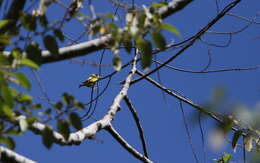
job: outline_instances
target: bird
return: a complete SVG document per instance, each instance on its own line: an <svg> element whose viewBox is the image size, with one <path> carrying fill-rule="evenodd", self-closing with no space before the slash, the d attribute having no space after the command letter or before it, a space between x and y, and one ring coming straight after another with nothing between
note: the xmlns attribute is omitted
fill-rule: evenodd
<svg viewBox="0 0 260 163"><path fill-rule="evenodd" d="M90 77L89 77L79 85L79 88L84 86L89 87L93 87L100 78L100 76L96 74L91 74Z"/></svg>

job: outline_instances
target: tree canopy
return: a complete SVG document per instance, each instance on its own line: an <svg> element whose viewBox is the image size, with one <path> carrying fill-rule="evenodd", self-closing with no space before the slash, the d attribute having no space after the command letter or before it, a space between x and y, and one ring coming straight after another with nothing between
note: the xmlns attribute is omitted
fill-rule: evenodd
<svg viewBox="0 0 260 163"><path fill-rule="evenodd" d="M65 161L90 162L117 161L132 162L137 160L143 162L216 162L223 163L245 161L258 162L259 158L259 67L259 23L258 18L260 2L256 0L250 1L237 0L229 1L215 0L203 2L188 0L142 1L112 0L102 1L66 0L0 0L1 21L0 26L0 162L32 163L36 162ZM79 151L76 155L71 151ZM69 146L68 150L63 146Z"/></svg>

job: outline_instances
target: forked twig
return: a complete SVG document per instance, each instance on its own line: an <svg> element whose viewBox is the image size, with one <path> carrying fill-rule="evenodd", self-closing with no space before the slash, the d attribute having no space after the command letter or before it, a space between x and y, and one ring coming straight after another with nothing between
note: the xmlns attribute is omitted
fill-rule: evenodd
<svg viewBox="0 0 260 163"><path fill-rule="evenodd" d="M125 96L124 99L124 100L126 103L128 107L131 112L134 119L139 132L139 135L141 140L144 153L144 155L148 158L149 158L148 153L147 147L144 135L144 132L139 118L137 114L136 110L133 106L129 98L127 97L129 96Z"/></svg>
<svg viewBox="0 0 260 163"><path fill-rule="evenodd" d="M135 157L142 161L142 162L147 163L152 163L152 161L148 159L148 158L141 154L130 145L127 141L123 139L119 133L110 125L105 128L119 143L130 153Z"/></svg>

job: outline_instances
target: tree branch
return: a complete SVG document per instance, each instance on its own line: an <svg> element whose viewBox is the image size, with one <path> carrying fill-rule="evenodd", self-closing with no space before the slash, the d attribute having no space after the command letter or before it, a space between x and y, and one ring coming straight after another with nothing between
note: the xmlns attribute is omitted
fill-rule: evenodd
<svg viewBox="0 0 260 163"><path fill-rule="evenodd" d="M179 51L162 64L143 76L135 80L131 81L131 84L133 84L156 72L157 71L172 61L182 54L182 53L193 45L196 41L197 40L209 29L223 17L229 11L238 4L241 0L235 0L228 5L212 20L203 28L196 34L192 40Z"/></svg>
<svg viewBox="0 0 260 163"><path fill-rule="evenodd" d="M172 66L167 64L166 66L165 64L165 67L171 69L182 72L191 73L203 74L212 73L224 72L237 71L250 71L260 69L260 65L258 65L250 67L233 68L227 68L212 70L207 70L197 71L188 69L184 69L175 67ZM156 63L161 65L162 64L164 63L154 60L152 60Z"/></svg>
<svg viewBox="0 0 260 163"><path fill-rule="evenodd" d="M67 140L59 133L55 131L53 131L53 142L60 145L78 145L86 139L90 139L94 137L98 131L99 131L106 128L111 125L112 120L114 119L116 114L120 109L120 103L124 97L125 95L126 97L129 88L132 77L135 74L136 70L136 65L137 55L135 55L132 68L126 79L126 81L122 88L116 97L115 97L113 102L105 116L101 119L78 131L69 135L69 139ZM5 149L0 148L0 160L4 158L1 157L5 156L6 159L12 159L13 157L17 160L25 160L22 156L20 157L13 152ZM43 133L44 129L48 126L46 125L38 122L34 122L29 128L32 132L39 134ZM21 115L22 116L17 117L17 121L21 119L26 119L26 117ZM35 163L33 162L28 162L31 163Z"/></svg>
<svg viewBox="0 0 260 163"><path fill-rule="evenodd" d="M137 114L136 110L133 106L129 98L127 97L129 96L125 96L124 99L124 100L126 103L128 107L131 112L134 119L139 132L139 135L142 143L142 147L144 152L144 155L148 158L149 158L147 148L148 150L146 143L144 135L144 132L139 118Z"/></svg>
<svg viewBox="0 0 260 163"><path fill-rule="evenodd" d="M117 132L111 125L106 128L106 129L120 144L130 153L135 157L140 160L144 162L145 163L152 163L152 161L148 159L148 158L141 154L136 150L122 138L118 132Z"/></svg>
<svg viewBox="0 0 260 163"><path fill-rule="evenodd" d="M30 158L27 158L9 149L2 146L0 146L0 162L7 163L7 162L10 163L38 163L34 161L29 159Z"/></svg>
<svg viewBox="0 0 260 163"><path fill-rule="evenodd" d="M135 74L136 70L136 62L137 56L136 54L131 71L128 75L126 79L126 81L122 88L116 97L115 97L113 102L105 116L101 119L78 131L74 133L71 133L68 140L67 140L59 133L55 131L53 131L54 141L56 144L63 145L78 145L83 141L86 139L90 139L94 137L97 132L109 126L112 121L115 117L116 113L120 110L120 103L122 100L127 94L132 76ZM30 127L30 128L33 132L40 133L44 130L47 125L37 122L34 122ZM21 118L27 118L24 116L20 116L16 119L18 120Z"/></svg>
<svg viewBox="0 0 260 163"><path fill-rule="evenodd" d="M186 97L184 97L173 92L169 89L163 86L155 81L149 77L145 77L145 75L141 72L138 69L135 73L143 77L149 82L158 88L162 90L166 93L191 106L198 111L206 115L207 115L212 118L218 122L222 124L224 123L223 120L225 117L226 116L216 113L215 113L195 103ZM247 130L249 130L253 132L255 131L251 128L245 128L236 120L234 120L235 125L236 125L241 128ZM238 129L233 126L232 125L232 130L234 131L238 131ZM245 136L248 134L244 132L243 131L242 135Z"/></svg>
<svg viewBox="0 0 260 163"><path fill-rule="evenodd" d="M109 35L102 36L98 38L85 42L70 46L61 48L59 50L59 55L57 56L50 53L49 51L45 50L42 51L41 56L40 63L43 64L55 62L73 58L86 55L91 53L102 49L106 47L107 43L111 42L112 38L111 34L107 34ZM163 19L178 11L188 5L192 0L172 0L168 5L161 8L160 7L158 11L161 15ZM5 51L3 55L9 56L10 52ZM120 30L124 30L128 27L125 27Z"/></svg>

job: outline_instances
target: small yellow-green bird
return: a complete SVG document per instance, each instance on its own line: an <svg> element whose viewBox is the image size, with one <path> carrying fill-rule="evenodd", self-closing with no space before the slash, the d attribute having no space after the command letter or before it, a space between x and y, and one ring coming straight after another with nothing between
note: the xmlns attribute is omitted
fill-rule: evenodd
<svg viewBox="0 0 260 163"><path fill-rule="evenodd" d="M89 87L93 87L100 78L100 76L96 74L91 74L89 78L88 78L79 85L79 88L83 86Z"/></svg>

